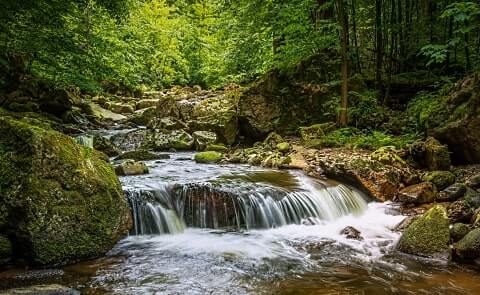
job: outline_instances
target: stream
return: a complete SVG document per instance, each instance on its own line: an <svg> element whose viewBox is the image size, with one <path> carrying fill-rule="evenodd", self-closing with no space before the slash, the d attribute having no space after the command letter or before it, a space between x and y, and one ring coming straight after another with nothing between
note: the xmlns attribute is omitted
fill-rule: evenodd
<svg viewBox="0 0 480 295"><path fill-rule="evenodd" d="M172 153L169 159L146 162L150 169L149 175L120 177L134 216L134 226L129 235L103 258L66 267L56 282L81 290L82 294L390 294L478 294L480 276L477 270L444 262L415 259L393 251L400 234L392 230L405 217L398 214L394 204L374 202L352 187L333 181L322 181L305 176L301 171L268 169L243 165L200 165L193 161L193 153ZM360 231L361 239L350 239L339 233L349 225Z"/></svg>

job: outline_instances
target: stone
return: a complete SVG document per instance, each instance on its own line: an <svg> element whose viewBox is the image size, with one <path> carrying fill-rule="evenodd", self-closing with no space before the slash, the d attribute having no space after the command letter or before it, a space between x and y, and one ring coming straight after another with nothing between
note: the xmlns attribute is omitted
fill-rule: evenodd
<svg viewBox="0 0 480 295"><path fill-rule="evenodd" d="M118 103L112 103L108 105L109 109L110 110L115 113L122 114L133 114L135 111L134 107L128 104Z"/></svg>
<svg viewBox="0 0 480 295"><path fill-rule="evenodd" d="M463 198L452 203L448 206L448 214L449 218L452 223L459 222L467 222L472 218L474 211L466 202Z"/></svg>
<svg viewBox="0 0 480 295"><path fill-rule="evenodd" d="M0 291L0 295L81 295L80 291L60 285L56 284L50 285L36 285L27 287L10 289Z"/></svg>
<svg viewBox="0 0 480 295"><path fill-rule="evenodd" d="M456 223L450 226L450 235L453 242L456 242L460 240L467 235L470 230L471 230L469 226L467 224L461 223Z"/></svg>
<svg viewBox="0 0 480 295"><path fill-rule="evenodd" d="M476 259L480 257L480 228L476 228L471 231L457 243L454 246L454 254L462 259Z"/></svg>
<svg viewBox="0 0 480 295"><path fill-rule="evenodd" d="M107 156L112 157L118 156L120 154L120 150L112 143L110 139L104 137L99 135L95 135L93 138L93 148L106 154Z"/></svg>
<svg viewBox="0 0 480 295"><path fill-rule="evenodd" d="M3 115L0 119L0 234L7 235L12 243L16 259L23 260L27 264L39 266L61 265L81 260L95 258L103 255L128 233L131 222L130 211L121 186L112 166L106 161L103 153L78 145L73 138L47 128L44 124L30 118L16 119Z"/></svg>
<svg viewBox="0 0 480 295"><path fill-rule="evenodd" d="M219 144L209 144L211 145L207 145L207 148L206 146L205 151L211 151L224 152L228 151L228 148L226 146Z"/></svg>
<svg viewBox="0 0 480 295"><path fill-rule="evenodd" d="M95 103L90 103L89 105L92 112L91 116L92 115L96 118L102 120L108 120L116 122L117 121L121 121L126 119L127 117L123 115L115 113L100 106Z"/></svg>
<svg viewBox="0 0 480 295"><path fill-rule="evenodd" d="M409 186L401 190L397 195L396 200L400 202L406 203L421 204L430 203L434 201L436 197L437 192L435 187L432 183L428 182L424 182L416 185Z"/></svg>
<svg viewBox="0 0 480 295"><path fill-rule="evenodd" d="M154 107L159 103L160 99L143 99L136 102L136 110L140 110L152 107Z"/></svg>
<svg viewBox="0 0 480 295"><path fill-rule="evenodd" d="M477 174L471 177L467 180L466 185L474 189L480 189L480 174Z"/></svg>
<svg viewBox="0 0 480 295"><path fill-rule="evenodd" d="M204 152L200 152L195 154L195 161L198 163L207 163L205 164L215 163L219 162L223 157L223 154L213 151L208 151Z"/></svg>
<svg viewBox="0 0 480 295"><path fill-rule="evenodd" d="M466 192L467 188L464 184L460 183L456 183L449 186L440 192L437 197L437 201L442 202L450 202L455 201L462 197L463 197Z"/></svg>
<svg viewBox="0 0 480 295"><path fill-rule="evenodd" d="M378 149L369 155L374 160L378 161L386 165L390 165L394 166L398 164L403 165L407 163L399 156L398 152L394 146L386 146Z"/></svg>
<svg viewBox="0 0 480 295"><path fill-rule="evenodd" d="M192 134L194 141L195 149L198 151L203 151L205 150L207 146L215 144L217 140L217 136L214 132L204 131L196 131Z"/></svg>
<svg viewBox="0 0 480 295"><path fill-rule="evenodd" d="M180 150L189 150L193 149L194 143L194 138L190 134L183 130L175 130L169 131L157 130L153 130L148 132L146 143L144 147L150 149L157 151L167 151L171 149Z"/></svg>
<svg viewBox="0 0 480 295"><path fill-rule="evenodd" d="M276 149L280 152L282 153L286 153L290 151L291 147L289 143L287 142L281 142L276 145Z"/></svg>
<svg viewBox="0 0 480 295"><path fill-rule="evenodd" d="M171 155L165 154L157 154L144 150L138 150L134 151L131 151L123 153L116 158L114 159L117 160L123 160L128 159L136 161L145 161L156 160L169 159Z"/></svg>
<svg viewBox="0 0 480 295"><path fill-rule="evenodd" d="M451 162L450 158L450 154L447 146L441 144L439 141L432 137L428 137L425 142L425 165L429 171L442 170L450 170Z"/></svg>
<svg viewBox="0 0 480 295"><path fill-rule="evenodd" d="M474 190L469 187L467 187L466 194L465 192L464 198L467 205L474 210L480 207L480 192L478 192Z"/></svg>
<svg viewBox="0 0 480 295"><path fill-rule="evenodd" d="M411 223L402 235L398 243L397 248L400 251L409 254L426 257L435 256L439 254L443 254L448 250L450 241L450 235L449 222L445 208L440 205L436 205L429 210L422 216Z"/></svg>
<svg viewBox="0 0 480 295"><path fill-rule="evenodd" d="M363 238L360 231L351 226L348 226L341 230L340 234L346 236L347 239L363 240Z"/></svg>
<svg viewBox="0 0 480 295"><path fill-rule="evenodd" d="M111 137L111 142L122 151L131 151L136 150L146 144L147 136L147 129L137 129L131 131L119 133Z"/></svg>
<svg viewBox="0 0 480 295"><path fill-rule="evenodd" d="M428 172L423 176L422 180L425 182L430 182L434 184L438 190L442 190L451 185L455 182L455 176L452 172L446 171L430 171L432 172Z"/></svg>
<svg viewBox="0 0 480 295"><path fill-rule="evenodd" d="M128 176L139 175L148 174L149 170L147 166L144 162L130 160L126 160L128 161L123 162L119 165L115 167L115 171L117 175L122 176Z"/></svg>

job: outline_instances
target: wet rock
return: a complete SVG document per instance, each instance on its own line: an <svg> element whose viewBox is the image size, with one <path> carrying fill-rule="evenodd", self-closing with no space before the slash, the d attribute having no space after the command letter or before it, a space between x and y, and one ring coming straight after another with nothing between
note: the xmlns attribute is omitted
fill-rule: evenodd
<svg viewBox="0 0 480 295"><path fill-rule="evenodd" d="M126 234L131 223L130 213L119 182L111 165L106 161L103 153L77 145L72 138L47 128L32 119L14 119L3 115L0 119L0 201L0 234L7 234L12 244L16 259L23 260L28 264L45 266L61 264L100 256L110 250L116 242Z"/></svg>
<svg viewBox="0 0 480 295"><path fill-rule="evenodd" d="M134 151L131 151L123 153L114 160L121 160L128 159L136 161L144 161L155 160L168 159L171 157L167 154L156 154L149 152L145 150L138 150Z"/></svg>
<svg viewBox="0 0 480 295"><path fill-rule="evenodd" d="M128 160L115 167L115 171L117 175L122 176L128 176L139 175L148 174L149 170L145 163L141 162L137 162L132 160Z"/></svg>
<svg viewBox="0 0 480 295"><path fill-rule="evenodd" d="M179 130L184 130L188 129L188 126L183 122L176 118L172 117L164 117L160 118L153 118L146 126L150 129L166 130L170 131Z"/></svg>
<svg viewBox="0 0 480 295"><path fill-rule="evenodd" d="M443 254L449 249L450 237L449 223L446 210L442 205L437 205L433 207L422 216L415 220L406 230L401 237L397 246L397 249L402 252L419 256L429 257L439 254Z"/></svg>
<svg viewBox="0 0 480 295"><path fill-rule="evenodd" d="M216 143L217 139L217 135L213 132L205 131L197 131L192 134L194 141L195 148L197 151L201 151L205 150L208 145L212 145Z"/></svg>
<svg viewBox="0 0 480 295"><path fill-rule="evenodd" d="M432 171L425 174L422 179L425 182L430 182L434 184L438 190L442 190L451 185L455 182L455 176L452 172L446 171Z"/></svg>
<svg viewBox="0 0 480 295"><path fill-rule="evenodd" d="M206 146L205 151L211 151L224 152L228 151L228 148L223 145L219 144L211 144Z"/></svg>
<svg viewBox="0 0 480 295"><path fill-rule="evenodd" d="M347 239L363 240L363 237L361 236L361 232L353 227L349 226L347 226L347 227L341 230L340 234L346 236Z"/></svg>
<svg viewBox="0 0 480 295"><path fill-rule="evenodd" d="M414 221L418 218L420 217L416 215L412 215L414 216L409 216L404 219L394 227L394 230L397 231L403 231L407 229L413 222Z"/></svg>
<svg viewBox="0 0 480 295"><path fill-rule="evenodd" d="M120 154L120 150L108 139L104 137L99 135L95 135L93 138L93 148L106 154L107 156L112 157L118 156Z"/></svg>
<svg viewBox="0 0 480 295"><path fill-rule="evenodd" d="M479 208L480 206L480 192L478 192L468 187L464 196L464 198L466 203L470 208L475 209Z"/></svg>
<svg viewBox="0 0 480 295"><path fill-rule="evenodd" d="M89 105L92 112L91 115L98 119L102 120L119 121L125 120L127 117L123 115L115 113L100 106L95 103L90 103Z"/></svg>
<svg viewBox="0 0 480 295"><path fill-rule="evenodd" d="M223 157L223 154L213 151L205 151L207 152L202 152L195 154L195 161L198 163L216 163L220 161Z"/></svg>
<svg viewBox="0 0 480 295"><path fill-rule="evenodd" d="M468 234L470 230L470 227L466 224L460 223L456 223L450 226L450 235L453 242L456 242L460 240Z"/></svg>
<svg viewBox="0 0 480 295"><path fill-rule="evenodd" d="M454 246L454 251L455 255L456 255L462 259L476 259L480 257L480 228L476 228L471 231L457 243Z"/></svg>
<svg viewBox="0 0 480 295"><path fill-rule="evenodd" d="M461 183L456 183L454 184L449 186L440 192L437 197L437 201L442 202L455 201L464 196L464 195L467 190L467 186Z"/></svg>
<svg viewBox="0 0 480 295"><path fill-rule="evenodd" d="M27 287L12 289L5 290L0 292L1 295L81 295L80 291L60 285L53 284L51 285L38 285Z"/></svg>
<svg viewBox="0 0 480 295"><path fill-rule="evenodd" d="M143 129L136 129L138 130L133 130L129 132L117 134L111 137L111 140L114 145L123 151L130 151L138 149L145 144L147 136L147 130Z"/></svg>
<svg viewBox="0 0 480 295"><path fill-rule="evenodd" d="M156 151L167 151L171 149L180 150L189 150L193 149L194 143L194 138L190 134L183 130L174 130L170 131L160 130L155 130L149 132L147 136L147 142L145 147L152 149Z"/></svg>
<svg viewBox="0 0 480 295"><path fill-rule="evenodd" d="M471 177L470 177L466 183L468 186L474 189L480 189L480 174L477 174Z"/></svg>
<svg viewBox="0 0 480 295"><path fill-rule="evenodd" d="M426 167L431 171L438 170L449 170L451 165L450 154L447 146L441 144L439 141L432 137L429 137L425 142L425 156L424 158Z"/></svg>
<svg viewBox="0 0 480 295"><path fill-rule="evenodd" d="M276 149L280 152L282 153L286 153L290 151L291 147L289 143L287 142L281 142L276 145Z"/></svg>
<svg viewBox="0 0 480 295"><path fill-rule="evenodd" d="M437 193L435 186L429 182L424 182L419 184L418 184L407 187L401 190L398 194L396 200L405 203L421 204L430 203L434 201Z"/></svg>
<svg viewBox="0 0 480 295"><path fill-rule="evenodd" d="M455 201L448 206L448 214L449 218L452 223L459 222L467 222L472 218L474 210L469 206L468 205L464 199L463 199Z"/></svg>

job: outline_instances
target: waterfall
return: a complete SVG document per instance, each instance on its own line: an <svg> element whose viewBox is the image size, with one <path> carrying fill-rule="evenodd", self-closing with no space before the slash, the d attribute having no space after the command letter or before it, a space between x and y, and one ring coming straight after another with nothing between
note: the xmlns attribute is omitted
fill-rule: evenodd
<svg viewBox="0 0 480 295"><path fill-rule="evenodd" d="M301 180L301 189L292 191L274 186L232 181L228 182L210 182L172 185L153 190L130 190L126 192L133 211L134 221L134 228L131 234L157 234L182 232L185 226L201 228L220 228L230 230L273 228L291 224L299 224L306 220L332 220L350 214L360 213L367 209L367 204L361 193L341 184L333 186L327 186L310 179L306 178Z"/></svg>

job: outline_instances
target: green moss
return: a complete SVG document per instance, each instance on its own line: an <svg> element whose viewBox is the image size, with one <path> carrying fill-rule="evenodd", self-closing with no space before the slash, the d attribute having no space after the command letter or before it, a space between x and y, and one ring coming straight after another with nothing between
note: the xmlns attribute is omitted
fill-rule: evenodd
<svg viewBox="0 0 480 295"><path fill-rule="evenodd" d="M467 235L470 230L470 228L468 225L461 223L454 223L450 228L450 233L452 240L452 241L456 242L460 240Z"/></svg>
<svg viewBox="0 0 480 295"><path fill-rule="evenodd" d="M209 146L208 144L205 150L206 151L211 151L224 152L228 150L228 148L223 145L215 144L210 144Z"/></svg>
<svg viewBox="0 0 480 295"><path fill-rule="evenodd" d="M452 172L446 171L433 171L425 174L422 179L424 181L434 183L438 190L442 190L451 185L455 182L455 176Z"/></svg>
<svg viewBox="0 0 480 295"><path fill-rule="evenodd" d="M475 259L480 257L480 228L476 228L471 231L462 239L455 245L455 250L456 254L465 259Z"/></svg>
<svg viewBox="0 0 480 295"><path fill-rule="evenodd" d="M198 163L215 163L219 162L222 158L224 156L220 153L215 151L205 151L207 152L202 152L195 154L195 161Z"/></svg>
<svg viewBox="0 0 480 295"><path fill-rule="evenodd" d="M276 145L276 149L281 152L288 152L290 149L290 144L287 142L281 142Z"/></svg>
<svg viewBox="0 0 480 295"><path fill-rule="evenodd" d="M428 211L421 217L415 220L406 230L403 234L398 244L398 249L403 252L420 256L431 256L435 254L444 252L448 250L450 239L449 223L446 209L440 205L436 205Z"/></svg>

